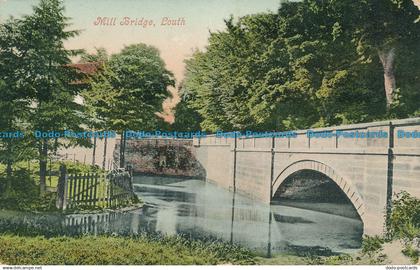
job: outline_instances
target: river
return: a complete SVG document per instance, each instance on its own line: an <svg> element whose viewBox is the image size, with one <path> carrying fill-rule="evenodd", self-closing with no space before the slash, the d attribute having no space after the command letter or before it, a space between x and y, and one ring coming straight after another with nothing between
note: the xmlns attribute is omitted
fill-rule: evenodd
<svg viewBox="0 0 420 270"><path fill-rule="evenodd" d="M144 176L135 178L135 191L147 204L139 213L149 230L161 232L167 234L187 234L195 236L211 236L243 245L264 255L271 255L286 252L296 252L300 253L311 252L353 252L360 247L362 231L362 224L360 220L327 213L294 207L289 201L288 206L278 203L271 206L251 200L244 196L230 192L213 184L198 180L191 180ZM323 203L321 208L333 209L341 206L331 203L327 204Z"/></svg>
<svg viewBox="0 0 420 270"><path fill-rule="evenodd" d="M169 235L182 234L196 238L219 239L244 246L263 256L270 256L281 253L294 253L300 255L316 254L321 255L330 255L336 252L343 252L352 253L360 248L362 232L362 224L360 220L329 213L324 211L304 209L301 203L294 206L292 201L284 205L280 202L270 205L260 203L201 180L151 176L135 176L134 181L134 188L136 193L144 202L144 206L140 209L122 213L116 212L101 214L76 214L63 216L48 214L37 215L7 211L0 211L0 230L14 230L18 223L22 226L27 226L23 230L51 235L56 233L76 235L88 233L113 233L127 235L143 232L156 232ZM324 203L317 205L313 201L311 209L337 209L342 206L332 203Z"/></svg>

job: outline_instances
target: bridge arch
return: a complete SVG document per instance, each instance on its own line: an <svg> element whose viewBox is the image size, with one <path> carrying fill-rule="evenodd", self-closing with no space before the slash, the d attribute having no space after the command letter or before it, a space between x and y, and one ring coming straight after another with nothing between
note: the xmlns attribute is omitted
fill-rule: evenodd
<svg viewBox="0 0 420 270"><path fill-rule="evenodd" d="M324 163L318 161L312 160L301 160L291 164L281 171L277 178L273 181L272 186L271 199L273 198L276 192L284 181L290 176L295 173L300 171L307 170L315 171L320 173L328 177L346 194L347 198L351 201L359 216L364 224L364 203L362 198L357 190L349 180L343 177L332 168Z"/></svg>

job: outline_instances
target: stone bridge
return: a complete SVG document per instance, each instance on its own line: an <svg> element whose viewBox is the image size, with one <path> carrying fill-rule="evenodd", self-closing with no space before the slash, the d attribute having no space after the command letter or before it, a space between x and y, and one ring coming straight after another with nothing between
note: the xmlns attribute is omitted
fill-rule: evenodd
<svg viewBox="0 0 420 270"><path fill-rule="evenodd" d="M305 170L315 171L321 173L336 183L352 203L364 225L364 233L370 235L383 233L387 209L391 207L392 195L404 189L414 196L420 197L420 118L368 123L317 129L312 130L319 135L323 134L324 138L319 138L308 136L308 130L297 131L294 137L289 138L223 137L213 135L202 138L194 138L194 143L197 158L206 171L206 180L213 182L221 186L263 202L270 203L274 195L285 180L295 173ZM381 137L367 138L350 137L357 132L360 134L369 132L382 135Z"/></svg>

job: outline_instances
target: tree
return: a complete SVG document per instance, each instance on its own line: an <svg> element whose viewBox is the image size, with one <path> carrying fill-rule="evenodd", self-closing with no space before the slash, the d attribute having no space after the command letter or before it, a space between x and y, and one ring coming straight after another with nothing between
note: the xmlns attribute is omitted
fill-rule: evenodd
<svg viewBox="0 0 420 270"><path fill-rule="evenodd" d="M183 92L183 87L181 82L179 89L181 99L179 103L173 108L175 119L174 123L171 124L170 129L177 131L188 131L192 132L200 130L200 126L201 118L197 111L189 107L187 103L189 98L187 94Z"/></svg>
<svg viewBox="0 0 420 270"><path fill-rule="evenodd" d="M283 41L284 54L289 57L287 70L292 77L279 87L294 93L301 93L305 95L308 102L304 107L313 107L308 116L303 115L299 118L305 121L303 127L317 127L370 121L383 117L385 100L381 94L381 86L378 82L378 63L362 61L353 42L353 33L346 19L350 16L346 16L340 11L352 12L346 7L339 10L336 6L347 2L341 1L335 6L333 2L323 1L314 1L310 0L296 3L285 3L279 10L279 42ZM303 110L297 101L294 107ZM275 54L269 56L276 58Z"/></svg>
<svg viewBox="0 0 420 270"><path fill-rule="evenodd" d="M214 131L218 129L263 129L267 130L280 129L299 129L371 121L389 117L389 96L385 95L382 70L384 65L379 56L389 45L382 44L399 44L397 48L406 48L395 55L396 76L401 78L400 85L394 92L398 98L394 104L393 117L406 117L419 112L419 72L418 33L419 29L414 22L418 15L418 11L410 1L399 2L394 0L360 1L331 1L306 0L298 2L284 2L279 9L277 14L265 13L226 20L226 30L211 33L206 51L197 51L186 62L185 83L182 90L191 97L186 103L188 107L198 112L202 118L201 127ZM376 15L374 6L383 2L381 17ZM397 21L401 19L406 27L399 28ZM387 60L387 68L393 63L392 58ZM373 11L365 14L365 8ZM404 12L409 13L404 19ZM381 37L375 41L375 36Z"/></svg>
<svg viewBox="0 0 420 270"><path fill-rule="evenodd" d="M261 14L253 16L246 16L235 22L233 18L226 20L226 31L211 33L208 46L205 52L196 51L191 58L186 61L185 81L182 90L190 99L186 102L190 108L196 110L202 117L201 127L207 130L214 131L218 129L233 129L240 130L248 128L262 129L261 124L255 121L251 105L249 101L255 94L258 82L263 77L268 66L262 65L260 60L277 31L277 16L273 14Z"/></svg>
<svg viewBox="0 0 420 270"><path fill-rule="evenodd" d="M99 129L108 130L112 127L110 120L114 112L115 106L119 93L120 92L113 88L109 79L115 75L110 70L107 63L107 58L102 60L106 60L100 64L100 68L96 72L96 73L90 76L88 86L81 94L84 100L84 104L86 108L86 112L93 121L90 121L89 126ZM102 166L104 168L106 167L107 137L104 138L104 150ZM97 58L94 56L89 56L90 59L96 62Z"/></svg>
<svg viewBox="0 0 420 270"><path fill-rule="evenodd" d="M0 91L1 95L0 104L0 130L16 134L19 130L23 135L28 127L25 123L28 117L30 101L27 99L28 95L28 83L22 78L25 78L25 66L23 60L27 52L23 45L26 41L21 33L22 21L17 19L11 18L4 23L0 25L0 72L1 76L0 85ZM6 188L6 196L10 194L12 183L12 167L15 162L29 158L30 154L31 145L26 138L18 137L10 137L0 138L0 158L1 162L6 164L7 183Z"/></svg>
<svg viewBox="0 0 420 270"><path fill-rule="evenodd" d="M89 107L93 107L97 116L104 121L106 127L119 132L121 136L120 145L120 166L124 168L125 162L124 156L126 139L125 130L148 129L156 128L159 124L159 120L156 113L162 110L162 103L170 94L166 87L170 86L174 86L173 74L166 69L163 60L159 57L159 52L156 48L142 44L126 46L120 53L112 55L109 60L104 63L103 70L96 75L92 77L89 90L84 95L86 101Z"/></svg>
<svg viewBox="0 0 420 270"><path fill-rule="evenodd" d="M398 69L411 70L410 74L418 73L419 69L418 60L413 67L405 56L412 56L416 59L419 60L420 49L418 45L420 42L420 13L418 7L414 4L412 0L375 0L371 1L353 1L347 5L341 6L346 8L345 10L341 9L342 14L349 11L354 14L351 28L354 35L358 51L365 61L377 61L378 57L383 69L383 82L386 98L386 104L389 112L398 94L405 94L405 81L400 82L402 87L398 88L397 79ZM400 88L400 93L396 93Z"/></svg>
<svg viewBox="0 0 420 270"><path fill-rule="evenodd" d="M80 87L74 82L80 79L80 74L68 65L71 63L70 57L75 55L80 51L64 49L64 41L76 36L80 32L65 30L69 25L68 18L64 16L64 8L61 0L41 0L38 6L34 7L32 15L25 16L22 21L21 31L25 41L25 56L23 60L26 65L26 79L31 86L29 98L34 105L31 111L30 123L33 130L48 131L61 131L65 129L82 130L81 125L83 121L81 105L74 102L75 95L80 91ZM51 144L48 138L37 139L40 168L40 190L42 195L46 188L46 170L49 151L59 146Z"/></svg>
<svg viewBox="0 0 420 270"><path fill-rule="evenodd" d="M91 54L84 52L81 55L80 63L104 63L108 62L109 58L108 51L107 53L106 49L101 47L102 48L95 48L95 53Z"/></svg>
<svg viewBox="0 0 420 270"><path fill-rule="evenodd" d="M97 112L95 96L96 95L94 91L91 91L89 85L81 94L85 99L84 106L85 104L86 114L88 115L89 121L88 126L94 130L107 129L106 122ZM103 80L106 78L102 78L100 74L103 70L103 68L109 60L109 56L105 48L95 48L96 52L92 54L89 54L85 52L82 53L79 63L88 65L92 65L96 70L94 71L93 78L97 74L99 74L97 82L105 81ZM106 136L104 139L104 148L103 155L102 168L105 169L106 163L108 137ZM96 150L97 144L97 139L95 136L93 139L92 165L95 165ZM102 89L101 90L101 85L97 85L99 93ZM88 76L92 76L92 74Z"/></svg>

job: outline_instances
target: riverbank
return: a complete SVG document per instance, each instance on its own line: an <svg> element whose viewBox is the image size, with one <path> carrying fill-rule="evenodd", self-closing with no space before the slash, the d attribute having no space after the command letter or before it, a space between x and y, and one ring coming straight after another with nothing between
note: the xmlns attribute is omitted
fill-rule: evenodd
<svg viewBox="0 0 420 270"><path fill-rule="evenodd" d="M149 236L143 235L132 238L106 236L60 237L46 238L42 236L34 237L27 237L12 235L1 235L0 240L0 261L6 264L15 265L118 265L204 265L227 264L256 264L256 258L248 250L238 246L217 242L206 242L195 240L190 240L180 237Z"/></svg>
<svg viewBox="0 0 420 270"><path fill-rule="evenodd" d="M213 265L224 264L247 265L365 265L378 264L382 265L411 264L410 260L401 253L402 246L395 241L391 243L381 252L377 252L373 255L364 253L361 251L353 255L341 254L330 256L301 256L290 254L278 254L270 258L260 257L245 248L227 243L216 241L191 240L180 236L168 236L143 234L135 237L105 236L57 237L48 238L43 236L19 236L11 234L2 234L0 240L0 264L17 265Z"/></svg>
<svg viewBox="0 0 420 270"><path fill-rule="evenodd" d="M223 264L246 265L291 265L328 264L338 260L305 257L287 254L279 255L272 258L266 258L257 256L246 248L221 242L211 241L190 240L179 236L157 236L143 235L132 238L107 236L58 237L48 238L41 236L34 237L10 235L1 235L0 240L0 261L9 265L214 265Z"/></svg>

